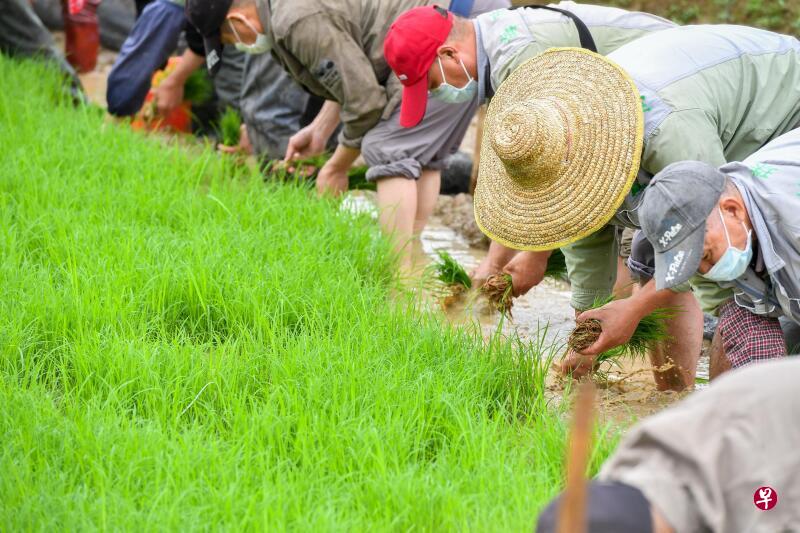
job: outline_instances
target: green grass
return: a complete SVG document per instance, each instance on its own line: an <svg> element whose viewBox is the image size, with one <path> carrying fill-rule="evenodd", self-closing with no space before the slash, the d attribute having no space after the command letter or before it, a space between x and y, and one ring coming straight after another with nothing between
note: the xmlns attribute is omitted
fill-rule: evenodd
<svg viewBox="0 0 800 533"><path fill-rule="evenodd" d="M545 347L497 337L483 343L478 331L457 331L401 299L391 300L395 263L370 218L344 214L333 200L317 200L307 186L264 182L256 172L241 170L208 149L192 156L106 122L98 109L67 107L52 75L35 65L15 63L0 56L0 271L4 291L0 313L0 530L288 530L532 530L538 510L561 486L565 425L562 414L546 401L543 388L548 362ZM598 439L591 466L595 471L617 440L611 433Z"/></svg>
<svg viewBox="0 0 800 533"><path fill-rule="evenodd" d="M239 145L241 133L240 128L241 128L242 120L238 112L233 107L227 107L225 111L219 119L219 127L222 143L226 146L234 147Z"/></svg>

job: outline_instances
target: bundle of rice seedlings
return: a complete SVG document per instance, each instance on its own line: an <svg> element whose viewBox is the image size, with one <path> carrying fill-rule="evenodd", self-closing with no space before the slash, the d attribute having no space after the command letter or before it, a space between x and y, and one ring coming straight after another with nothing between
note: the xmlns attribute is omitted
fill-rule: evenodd
<svg viewBox="0 0 800 533"><path fill-rule="evenodd" d="M205 69L197 69L188 77L184 85L184 100L190 102L194 105L201 105L206 103L212 98L214 90L212 82Z"/></svg>
<svg viewBox="0 0 800 533"><path fill-rule="evenodd" d="M676 315L673 309L658 309L644 317L639 323L631 338L627 343L602 353L595 359L595 366L600 366L605 362L618 367L623 357L638 358L645 358L649 350L656 344L671 338L667 330L667 321ZM570 348L579 352L594 344L602 333L602 323L598 320L593 319L579 323L569 336L567 343ZM595 309L601 307L612 301L614 297L610 297L604 300L598 300L591 308Z"/></svg>
<svg viewBox="0 0 800 533"><path fill-rule="evenodd" d="M295 160L289 166L280 160L275 160L267 162L264 167L264 171L267 176L272 179L283 182L292 181L309 181L314 179L317 173L325 164L330 158L331 154L324 153L319 155ZM288 170L291 166L292 171Z"/></svg>
<svg viewBox="0 0 800 533"><path fill-rule="evenodd" d="M228 107L219 120L219 127L223 145L232 147L239 146L242 120L238 112L233 107Z"/></svg>
<svg viewBox="0 0 800 533"><path fill-rule="evenodd" d="M497 274L489 277L480 289L494 308L503 314L512 317L511 310L513 306L513 287L511 274Z"/></svg>
<svg viewBox="0 0 800 533"><path fill-rule="evenodd" d="M437 280L448 287L459 287L459 290L469 290L472 286L472 281L465 269L445 250L437 250L438 259L432 266L434 270L434 275Z"/></svg>
<svg viewBox="0 0 800 533"><path fill-rule="evenodd" d="M426 268L426 278L428 282L427 289L436 297L444 309L448 308L462 297L472 286L472 281L464 268L447 252L443 250L437 250L438 259Z"/></svg>

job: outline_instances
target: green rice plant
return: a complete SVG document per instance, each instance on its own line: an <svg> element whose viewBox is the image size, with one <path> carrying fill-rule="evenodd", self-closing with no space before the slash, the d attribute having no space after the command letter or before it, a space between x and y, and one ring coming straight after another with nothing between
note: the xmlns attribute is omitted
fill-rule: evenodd
<svg viewBox="0 0 800 533"><path fill-rule="evenodd" d="M245 530L532 530L539 509L561 488L566 431L559 408L545 397L546 354L538 345L498 337L485 342L478 329L454 329L397 289L392 249L369 216L343 212L335 201L317 198L301 185L264 181L256 169L240 168L208 148L186 150L108 123L95 110L71 106L67 97L58 97L58 75L37 64L0 57L0 269L4 295L0 302L0 524L9 531L55 530L198 530L210 528ZM600 434L592 465L593 474L617 443L617 432Z"/></svg>
<svg viewBox="0 0 800 533"><path fill-rule="evenodd" d="M281 161L270 161L266 163L264 172L269 178L284 182L289 181L313 182L318 172L330 158L331 154L327 152L317 156L296 160L292 166L293 171L289 171L289 167ZM366 176L368 169L367 165L357 165L348 170L349 190L376 190L376 183L367 181Z"/></svg>
<svg viewBox="0 0 800 533"><path fill-rule="evenodd" d="M675 316L675 311L671 309L658 309L642 318L628 342L598 355L594 365L599 366L607 363L613 366L619 366L622 359L626 357L645 359L649 351L655 344L671 339L666 326L668 321ZM578 323L568 338L568 346L573 350L579 352L594 344L602 333L602 323L598 320L592 319ZM613 296L608 298L596 300L591 309L597 309L613 301Z"/></svg>
<svg viewBox="0 0 800 533"><path fill-rule="evenodd" d="M467 290L472 288L472 281L467 272L446 250L437 250L438 260L431 265L435 278L447 287L457 286Z"/></svg>
<svg viewBox="0 0 800 533"><path fill-rule="evenodd" d="M238 145L240 141L242 119L238 112L233 107L227 107L225 111L220 118L219 123L219 128L223 145L233 147Z"/></svg>
<svg viewBox="0 0 800 533"><path fill-rule="evenodd" d="M214 91L213 84L205 69L201 68L196 70L190 74L184 85L184 100L190 102L195 105L201 105L207 103L213 97Z"/></svg>

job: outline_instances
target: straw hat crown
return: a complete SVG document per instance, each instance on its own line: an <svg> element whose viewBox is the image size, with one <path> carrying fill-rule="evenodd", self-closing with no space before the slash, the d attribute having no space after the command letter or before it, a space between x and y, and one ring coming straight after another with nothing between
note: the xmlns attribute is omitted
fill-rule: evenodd
<svg viewBox="0 0 800 533"><path fill-rule="evenodd" d="M488 108L474 203L476 222L483 232L495 241L518 250L550 250L575 242L599 230L609 222L629 192L639 170L643 140L644 119L638 89L625 72L613 62L590 51L574 48L555 48L542 53L519 66L498 89Z"/></svg>
<svg viewBox="0 0 800 533"><path fill-rule="evenodd" d="M558 109L557 104L547 100L536 99L529 101L515 103L496 116L488 128L494 150L498 157L505 167L510 177L523 187L555 180L567 159L567 143L569 135L569 126L564 113Z"/></svg>

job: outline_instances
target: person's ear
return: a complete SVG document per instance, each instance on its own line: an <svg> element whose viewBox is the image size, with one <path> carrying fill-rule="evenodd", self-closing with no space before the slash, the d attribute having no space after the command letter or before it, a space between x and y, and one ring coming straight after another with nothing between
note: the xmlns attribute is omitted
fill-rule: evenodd
<svg viewBox="0 0 800 533"><path fill-rule="evenodd" d="M437 55L442 59L449 58L454 60L458 52L458 50L454 47L452 45L444 44L437 49Z"/></svg>
<svg viewBox="0 0 800 533"><path fill-rule="evenodd" d="M719 205L723 213L729 216L732 216L738 220L745 220L746 216L746 209L741 199L733 197L725 197L720 200Z"/></svg>

